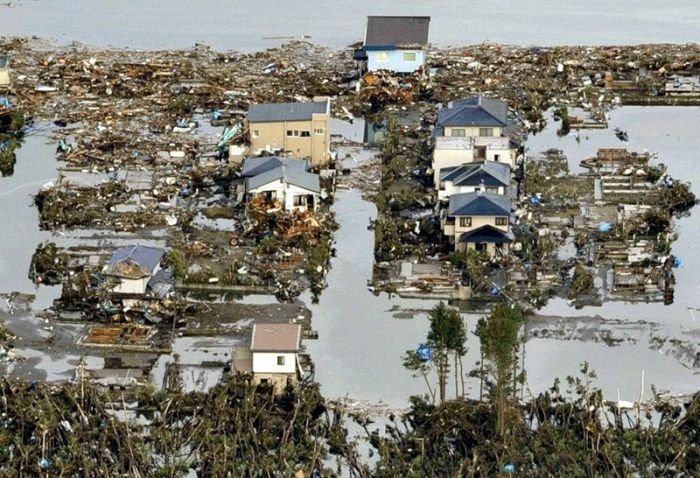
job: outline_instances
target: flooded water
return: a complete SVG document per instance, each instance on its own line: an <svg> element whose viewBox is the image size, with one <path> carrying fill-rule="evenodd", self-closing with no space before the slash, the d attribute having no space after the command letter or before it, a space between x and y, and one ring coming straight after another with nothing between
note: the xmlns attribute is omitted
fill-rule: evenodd
<svg viewBox="0 0 700 478"><path fill-rule="evenodd" d="M331 1L311 0L287 4L274 0L262 0L255 2L225 2L210 0L156 0L128 4L118 0L88 1L14 0L0 5L0 31L4 35L36 35L43 38L53 38L62 43L77 41L93 45L106 45L139 49L162 49L190 47L198 41L222 50L257 50L277 45L281 42L304 37L318 44L340 48L363 39L367 15L431 15L430 41L437 46L476 44L486 41L520 45L595 44L683 43L697 41L700 22L700 4L695 0L678 0L670 4L649 0L591 0L584 2L563 2L555 0L538 0L515 2L508 0L473 0L466 9L463 2L452 0L412 3L387 0Z"/></svg>

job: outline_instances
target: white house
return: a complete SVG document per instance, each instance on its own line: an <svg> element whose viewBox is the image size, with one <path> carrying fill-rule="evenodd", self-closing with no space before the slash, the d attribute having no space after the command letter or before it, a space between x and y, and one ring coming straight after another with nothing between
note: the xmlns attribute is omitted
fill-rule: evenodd
<svg viewBox="0 0 700 478"><path fill-rule="evenodd" d="M149 282L160 270L160 263L165 251L161 248L133 245L134 246L123 247L115 251L104 271L105 276L113 278L117 284L111 289L114 294L134 295L145 295Z"/></svg>
<svg viewBox="0 0 700 478"><path fill-rule="evenodd" d="M11 84L10 70L9 63L9 57L5 55L0 55L0 90L5 90L10 88Z"/></svg>
<svg viewBox="0 0 700 478"><path fill-rule="evenodd" d="M430 17L424 16L369 16L366 29L363 47L355 56L357 60L366 61L366 67L368 71L388 70L400 73L412 73L417 70L424 70L426 59L426 51L428 40Z"/></svg>
<svg viewBox="0 0 700 478"><path fill-rule="evenodd" d="M263 197L270 201L279 201L284 211L315 211L320 198L321 190L319 176L306 171L301 167L296 167L284 162L272 168L246 179L246 194L249 200L259 197Z"/></svg>
<svg viewBox="0 0 700 478"><path fill-rule="evenodd" d="M301 372L298 357L301 345L301 324L276 324L256 323L253 327L250 350L252 355L252 369L254 383L259 384L268 383L272 385L276 393L281 393L288 384L296 384Z"/></svg>
<svg viewBox="0 0 700 478"><path fill-rule="evenodd" d="M442 168L459 166L464 163L479 161L490 161L507 163L512 169L515 165L517 149L505 132L507 125L507 105L503 101L477 96L449 103L448 107L439 111L434 133L435 141L433 160L434 179L437 186Z"/></svg>
<svg viewBox="0 0 700 478"><path fill-rule="evenodd" d="M504 163L498 163L491 161L479 161L481 162L466 163L456 167L443 168L440 173L440 178L438 186L438 199L447 200L454 194L477 192L485 192L503 195L507 195L510 184L510 166Z"/></svg>

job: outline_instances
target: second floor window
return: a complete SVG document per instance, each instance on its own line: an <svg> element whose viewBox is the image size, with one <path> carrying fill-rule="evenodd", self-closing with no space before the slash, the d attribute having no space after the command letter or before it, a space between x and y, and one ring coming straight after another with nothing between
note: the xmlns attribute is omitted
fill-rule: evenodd
<svg viewBox="0 0 700 478"><path fill-rule="evenodd" d="M480 128L479 131L479 136L482 136L489 137L493 136L493 128Z"/></svg>
<svg viewBox="0 0 700 478"><path fill-rule="evenodd" d="M284 366L285 364L285 356L277 356L277 365L280 366Z"/></svg>
<svg viewBox="0 0 700 478"><path fill-rule="evenodd" d="M465 135L465 129L457 128L453 128L451 131L451 136L456 137L464 137Z"/></svg>
<svg viewBox="0 0 700 478"><path fill-rule="evenodd" d="M459 220L460 227L471 227L472 225L472 217L460 217Z"/></svg>
<svg viewBox="0 0 700 478"><path fill-rule="evenodd" d="M311 136L309 131L301 131L301 132L300 136L303 137L309 137Z"/></svg>
<svg viewBox="0 0 700 478"><path fill-rule="evenodd" d="M495 222L496 226L507 226L508 224L508 218L506 217L496 217Z"/></svg>
<svg viewBox="0 0 700 478"><path fill-rule="evenodd" d="M407 62L415 62L416 60L416 53L414 52L404 52L403 55L403 60Z"/></svg>

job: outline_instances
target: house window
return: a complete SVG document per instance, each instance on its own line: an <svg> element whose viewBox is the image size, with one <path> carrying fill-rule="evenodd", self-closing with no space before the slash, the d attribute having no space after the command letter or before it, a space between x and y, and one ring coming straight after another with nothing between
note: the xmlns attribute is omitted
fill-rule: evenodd
<svg viewBox="0 0 700 478"><path fill-rule="evenodd" d="M386 52L377 52L375 57L377 62L380 63L384 63L389 62L389 54Z"/></svg>
<svg viewBox="0 0 700 478"><path fill-rule="evenodd" d="M277 356L277 365L280 366L284 366L285 364L285 356L281 355L279 356Z"/></svg>
<svg viewBox="0 0 700 478"><path fill-rule="evenodd" d="M500 154L494 154L494 160L495 162L499 162L500 160Z"/></svg>
<svg viewBox="0 0 700 478"><path fill-rule="evenodd" d="M495 222L496 226L507 226L508 224L508 218L506 217L496 217Z"/></svg>
<svg viewBox="0 0 700 478"><path fill-rule="evenodd" d="M287 136L290 137L299 137L300 133L299 134L299 130L287 130Z"/></svg>
<svg viewBox="0 0 700 478"><path fill-rule="evenodd" d="M487 193L492 193L497 194L498 192L498 188L496 187L487 187L486 190Z"/></svg>
<svg viewBox="0 0 700 478"><path fill-rule="evenodd" d="M260 136L260 134L259 130L253 130L252 134L253 138L256 138Z"/></svg>
<svg viewBox="0 0 700 478"><path fill-rule="evenodd" d="M459 220L460 227L471 227L472 225L472 217L460 217Z"/></svg>
<svg viewBox="0 0 700 478"><path fill-rule="evenodd" d="M314 131L315 134L318 135L323 135L325 131L325 129L323 128L315 128Z"/></svg>
<svg viewBox="0 0 700 478"><path fill-rule="evenodd" d="M484 136L489 137L493 136L493 128L480 128L479 131L479 136Z"/></svg>
<svg viewBox="0 0 700 478"><path fill-rule="evenodd" d="M464 137L466 132L465 129L460 128L454 129L456 128L452 128L451 131L451 136L456 137Z"/></svg>
<svg viewBox="0 0 700 478"><path fill-rule="evenodd" d="M311 135L310 136L310 131L301 131L301 132L300 136L303 137L310 137Z"/></svg>
<svg viewBox="0 0 700 478"><path fill-rule="evenodd" d="M408 62L415 62L416 60L416 53L414 52L404 52L403 55L403 61Z"/></svg>

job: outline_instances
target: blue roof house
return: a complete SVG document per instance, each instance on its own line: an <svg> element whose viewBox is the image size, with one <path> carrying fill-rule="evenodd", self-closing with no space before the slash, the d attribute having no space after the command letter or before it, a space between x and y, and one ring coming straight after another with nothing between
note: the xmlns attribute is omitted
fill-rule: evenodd
<svg viewBox="0 0 700 478"><path fill-rule="evenodd" d="M144 295L151 280L160 270L161 260L165 253L163 248L133 245L120 248L115 251L104 271L105 275L112 278L116 283L112 289L112 293L127 295Z"/></svg>
<svg viewBox="0 0 700 478"><path fill-rule="evenodd" d="M455 194L450 197L447 215L442 221L443 232L454 244L456 251L464 251L468 249L474 249L490 256L494 256L505 252L514 238L510 230L511 212L511 201L507 196L485 192L472 192L468 193Z"/></svg>
<svg viewBox="0 0 700 478"><path fill-rule="evenodd" d="M426 53L428 40L430 17L424 16L368 16L363 49L356 55L356 59L365 60L368 71L388 70L399 73L412 73L418 70L425 71Z"/></svg>

